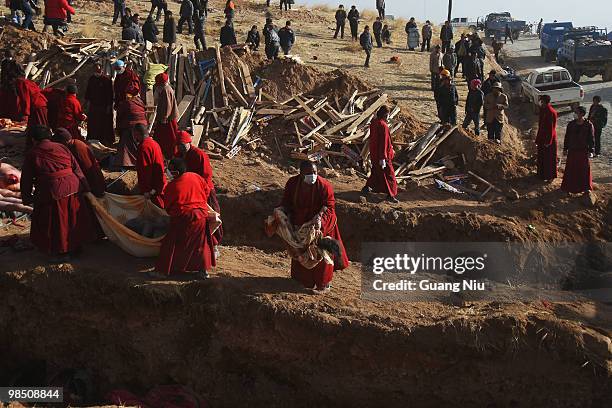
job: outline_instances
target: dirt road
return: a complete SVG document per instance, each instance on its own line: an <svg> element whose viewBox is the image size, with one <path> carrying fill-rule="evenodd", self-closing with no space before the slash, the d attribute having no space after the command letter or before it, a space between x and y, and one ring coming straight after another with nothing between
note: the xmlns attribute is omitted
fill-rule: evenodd
<svg viewBox="0 0 612 408"><path fill-rule="evenodd" d="M612 166L612 124L612 82L603 82L599 76L594 78L582 77L581 84L585 91L584 105L587 110L590 108L593 96L597 95L601 96L604 105L608 110L608 125L604 130L602 137L602 154L592 161L594 173L594 178L597 183L612 183L612 177L610 177L610 170ZM535 37L524 37L512 44L508 43L505 47L507 58L506 63L521 73L525 73L532 69L548 66L552 63L547 63L540 55L539 39ZM566 126L573 119L570 110L565 108L559 110L559 121L558 125L559 137L559 145L562 149Z"/></svg>

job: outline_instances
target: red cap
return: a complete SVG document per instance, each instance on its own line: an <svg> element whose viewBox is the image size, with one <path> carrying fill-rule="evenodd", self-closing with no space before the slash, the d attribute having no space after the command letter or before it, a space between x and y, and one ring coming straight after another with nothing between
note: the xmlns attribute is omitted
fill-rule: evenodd
<svg viewBox="0 0 612 408"><path fill-rule="evenodd" d="M156 75L155 80L156 85L162 85L168 82L168 74L165 72L159 73L161 74Z"/></svg>
<svg viewBox="0 0 612 408"><path fill-rule="evenodd" d="M188 132L184 131L179 131L178 135L177 136L177 143L180 144L186 144L191 143L192 139L190 134Z"/></svg>

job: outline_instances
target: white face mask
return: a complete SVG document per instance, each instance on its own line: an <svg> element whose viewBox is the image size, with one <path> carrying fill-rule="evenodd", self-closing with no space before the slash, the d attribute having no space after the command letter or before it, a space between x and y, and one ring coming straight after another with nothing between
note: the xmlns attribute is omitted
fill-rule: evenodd
<svg viewBox="0 0 612 408"><path fill-rule="evenodd" d="M123 67L116 71L117 73L117 75L123 74L125 70L125 68Z"/></svg>
<svg viewBox="0 0 612 408"><path fill-rule="evenodd" d="M317 179L317 175L315 174L311 174L309 175L305 175L304 178L304 182L308 184L313 185L316 183Z"/></svg>

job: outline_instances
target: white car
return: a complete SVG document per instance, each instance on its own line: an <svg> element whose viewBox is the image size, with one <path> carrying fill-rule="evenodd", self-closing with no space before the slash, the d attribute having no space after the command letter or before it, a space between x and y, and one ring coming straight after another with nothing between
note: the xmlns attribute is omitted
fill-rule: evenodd
<svg viewBox="0 0 612 408"><path fill-rule="evenodd" d="M454 28L464 29L462 28L468 29L474 32L477 31L477 25L478 25L476 21L470 21L468 17L463 17L461 18L453 18L451 21L451 26Z"/></svg>
<svg viewBox="0 0 612 408"><path fill-rule="evenodd" d="M535 69L524 78L522 78L521 85L521 93L524 99L534 104L535 109L539 109L539 99L541 95L550 95L552 106L570 106L581 103L584 98L584 89L577 83L572 78L569 72L565 68L557 66L552 66L543 68Z"/></svg>

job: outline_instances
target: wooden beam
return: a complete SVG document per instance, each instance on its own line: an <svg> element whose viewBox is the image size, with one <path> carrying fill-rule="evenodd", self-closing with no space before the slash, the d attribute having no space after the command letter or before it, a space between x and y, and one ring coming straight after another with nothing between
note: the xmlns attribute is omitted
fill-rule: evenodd
<svg viewBox="0 0 612 408"><path fill-rule="evenodd" d="M352 132L356 130L359 125L369 117L375 113L379 108L387 102L388 96L387 94L383 94L382 96L367 109L349 126L348 131L352 133Z"/></svg>
<svg viewBox="0 0 612 408"><path fill-rule="evenodd" d="M314 119L320 124L324 123L327 124L327 122L325 122L309 107L308 106L300 97L296 95L294 98L302 108L306 111L308 115Z"/></svg>
<svg viewBox="0 0 612 408"><path fill-rule="evenodd" d="M250 70L248 66L245 62L240 59L238 59L239 66L242 73L245 84L247 91L248 96L252 99L256 97L256 94L254 86L252 79Z"/></svg>
<svg viewBox="0 0 612 408"><path fill-rule="evenodd" d="M193 137L192 138L192 145L198 147L199 147L200 142L202 134L204 130L204 126L202 125L196 124L192 126Z"/></svg>
<svg viewBox="0 0 612 408"><path fill-rule="evenodd" d="M180 56L178 56L178 61L176 85L175 87L176 95L176 99L180 101L181 100L182 100L183 95L184 79L183 75L184 71L184 57Z"/></svg>
<svg viewBox="0 0 612 408"><path fill-rule="evenodd" d="M248 103L244 97L240 92L236 86L230 79L226 77L225 81L230 90L232 94L238 101L240 103L246 108L248 107Z"/></svg>
<svg viewBox="0 0 612 408"><path fill-rule="evenodd" d="M229 102L225 85L225 79L223 71L223 67L220 50L218 43L215 48L216 54L218 72L219 76L219 80L224 106L228 106Z"/></svg>

